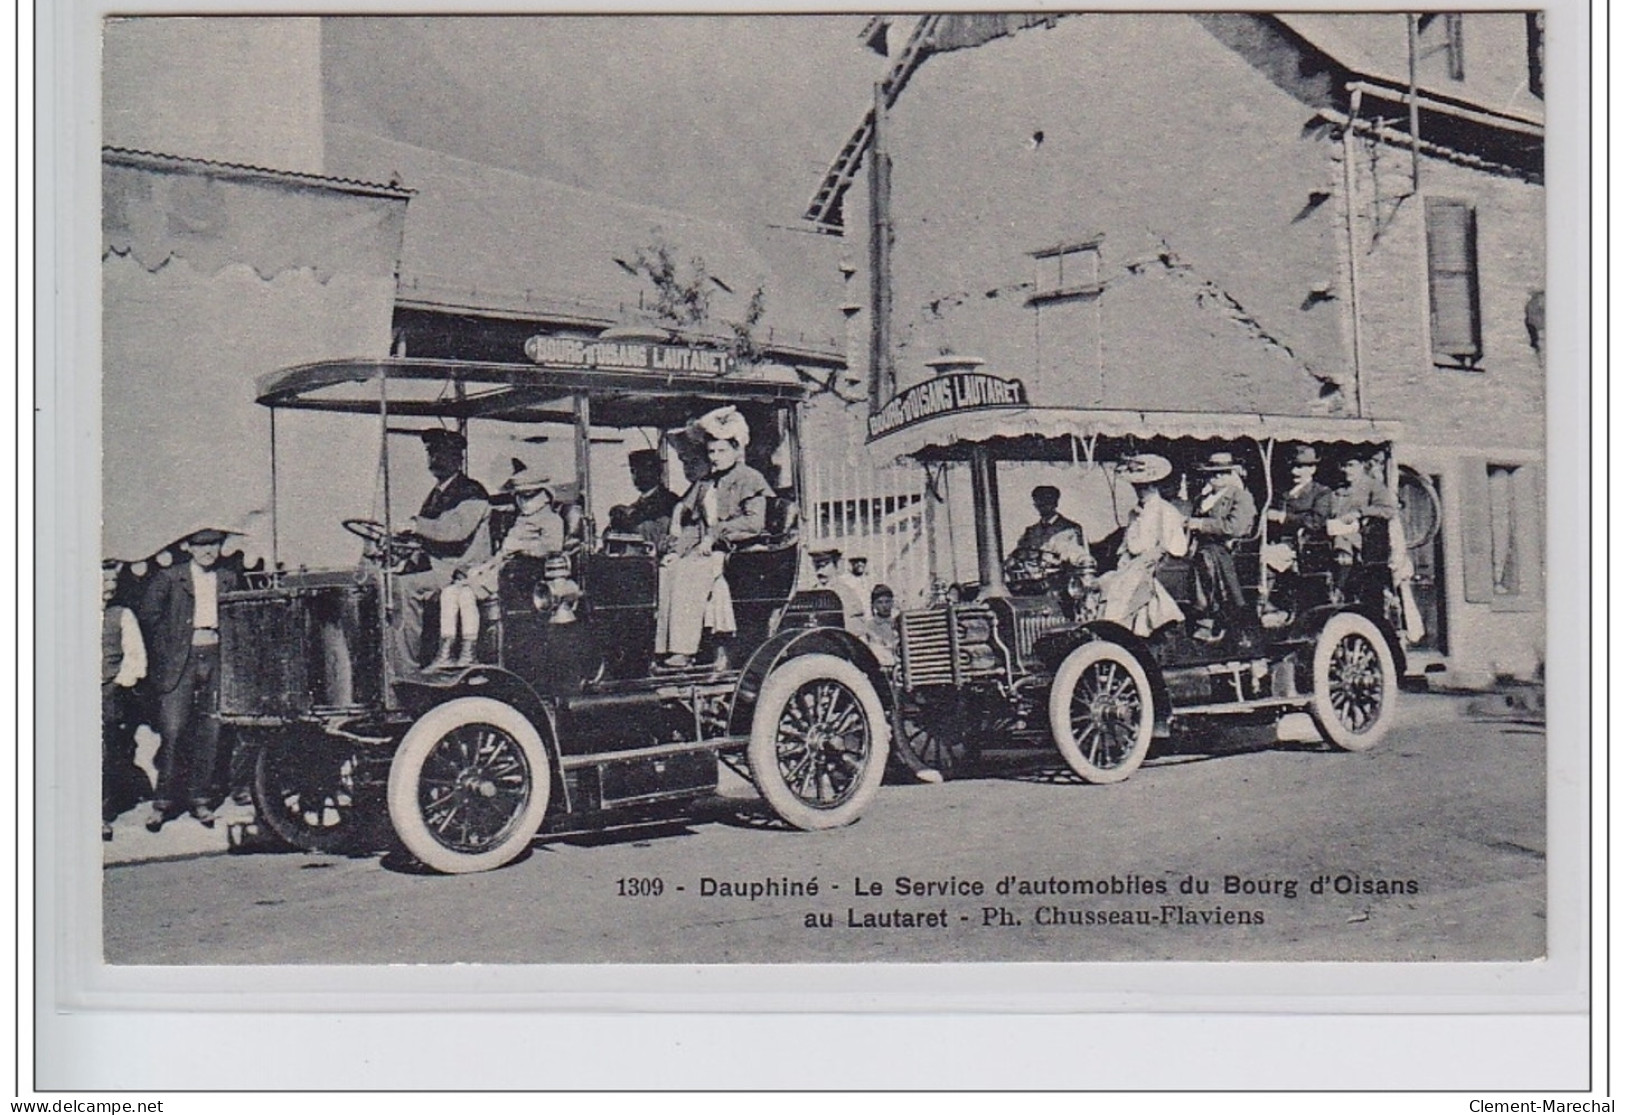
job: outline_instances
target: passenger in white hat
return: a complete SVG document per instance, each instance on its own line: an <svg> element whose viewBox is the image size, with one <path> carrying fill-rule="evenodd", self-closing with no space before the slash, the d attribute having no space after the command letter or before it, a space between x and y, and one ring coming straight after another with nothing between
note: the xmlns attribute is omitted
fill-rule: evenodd
<svg viewBox="0 0 1625 1115"><path fill-rule="evenodd" d="M1172 472L1170 461L1155 454L1142 454L1122 460L1116 472L1134 486L1139 501L1130 514L1120 547L1118 568L1101 576L1100 581L1105 600L1102 618L1122 625L1145 637L1163 625L1184 619L1184 614L1166 588L1154 577L1157 566L1164 556L1185 557L1189 544L1183 515L1162 497L1159 486Z"/></svg>
<svg viewBox="0 0 1625 1115"><path fill-rule="evenodd" d="M662 560L655 650L669 669L690 667L706 628L723 637L737 630L729 589L723 575L726 551L762 535L766 529L768 504L774 493L762 474L744 462L744 449L751 439L748 423L736 407L726 406L707 413L690 424L687 437L704 442L709 471L681 499L672 517L670 550Z"/></svg>
<svg viewBox="0 0 1625 1115"><path fill-rule="evenodd" d="M442 590L440 597L440 645L430 669L472 665L476 660L480 624L478 603L497 595L501 570L510 558L521 555L542 559L566 549L566 528L564 510L550 478L515 457L513 475L504 483L504 490L512 494L518 514L494 557L454 574L453 582Z"/></svg>

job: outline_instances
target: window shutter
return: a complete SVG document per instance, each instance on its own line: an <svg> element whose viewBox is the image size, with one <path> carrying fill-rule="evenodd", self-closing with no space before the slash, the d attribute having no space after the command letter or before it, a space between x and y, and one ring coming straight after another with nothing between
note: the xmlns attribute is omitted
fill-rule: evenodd
<svg viewBox="0 0 1625 1115"><path fill-rule="evenodd" d="M1425 210L1432 339L1435 355L1456 359L1475 359L1481 354L1476 251L1476 223L1474 209L1462 202L1428 198Z"/></svg>
<svg viewBox="0 0 1625 1115"><path fill-rule="evenodd" d="M1464 576L1464 597L1468 602L1491 603L1494 599L1492 576L1491 534L1487 464L1484 458L1470 457L1460 462L1460 484L1457 501L1460 513L1461 533L1461 558Z"/></svg>

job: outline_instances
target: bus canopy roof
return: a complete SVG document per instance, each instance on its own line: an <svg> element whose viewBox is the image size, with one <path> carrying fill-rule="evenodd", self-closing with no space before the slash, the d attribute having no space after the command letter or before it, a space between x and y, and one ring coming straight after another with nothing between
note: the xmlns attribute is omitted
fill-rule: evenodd
<svg viewBox="0 0 1625 1115"><path fill-rule="evenodd" d="M662 427L686 420L698 406L746 403L792 405L805 397L805 388L793 383L705 375L412 358L327 360L285 369L260 377L256 384L257 402L268 407L377 415L384 408L390 416L496 420L520 422L573 422L572 397L584 393L591 401L593 425L609 427Z"/></svg>
<svg viewBox="0 0 1625 1115"><path fill-rule="evenodd" d="M996 458L1007 460L1067 460L1080 456L1099 439L1127 441L1165 439L1334 443L1377 445L1393 442L1402 427L1395 421L1344 417L1206 412L1153 411L1016 406L952 412L920 420L870 440L873 451L891 459L964 460L974 446L987 446Z"/></svg>

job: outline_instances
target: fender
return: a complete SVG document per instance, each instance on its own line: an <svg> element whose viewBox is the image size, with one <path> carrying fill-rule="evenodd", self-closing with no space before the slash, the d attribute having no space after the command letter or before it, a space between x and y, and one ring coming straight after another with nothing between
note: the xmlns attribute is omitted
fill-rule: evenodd
<svg viewBox="0 0 1625 1115"><path fill-rule="evenodd" d="M523 679L510 671L492 665L475 665L450 676L445 683L419 682L397 682L394 687L403 708L416 720L434 706L465 696L489 697L511 705L522 713L537 728L552 764L553 791L560 795L566 812L574 811L568 786L564 780L556 717L550 705Z"/></svg>
<svg viewBox="0 0 1625 1115"><path fill-rule="evenodd" d="M1172 706L1162 675L1162 667L1150 653L1143 639L1120 625L1107 621L1097 620L1076 629L1056 632L1043 637L1035 645L1034 650L1051 673L1058 669L1063 659L1079 646L1092 641L1107 641L1122 647L1132 655L1145 672L1152 690L1155 726L1153 731L1158 738L1169 735Z"/></svg>
<svg viewBox="0 0 1625 1115"><path fill-rule="evenodd" d="M826 653L850 661L861 670L874 686L885 709L890 713L894 704L890 678L870 648L862 640L840 627L784 628L761 646L746 664L734 693L729 722L731 735L748 735L757 698L768 675L785 660L807 654Z"/></svg>
<svg viewBox="0 0 1625 1115"><path fill-rule="evenodd" d="M1339 606L1328 606L1310 613L1314 620L1312 635L1317 638L1320 630L1333 615L1342 612L1358 614L1374 624L1387 643L1395 663L1396 675L1402 679L1406 676L1407 657L1403 642L1394 628L1380 610L1359 602L1350 602Z"/></svg>

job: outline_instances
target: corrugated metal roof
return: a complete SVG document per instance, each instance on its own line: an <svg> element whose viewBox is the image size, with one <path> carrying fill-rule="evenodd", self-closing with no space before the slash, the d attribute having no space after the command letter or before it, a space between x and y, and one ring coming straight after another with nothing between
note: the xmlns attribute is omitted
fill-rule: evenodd
<svg viewBox="0 0 1625 1115"><path fill-rule="evenodd" d="M110 146L103 146L102 161L126 166L205 173L241 178L260 178L362 195L410 199L415 191L393 184L386 184L243 164Z"/></svg>

